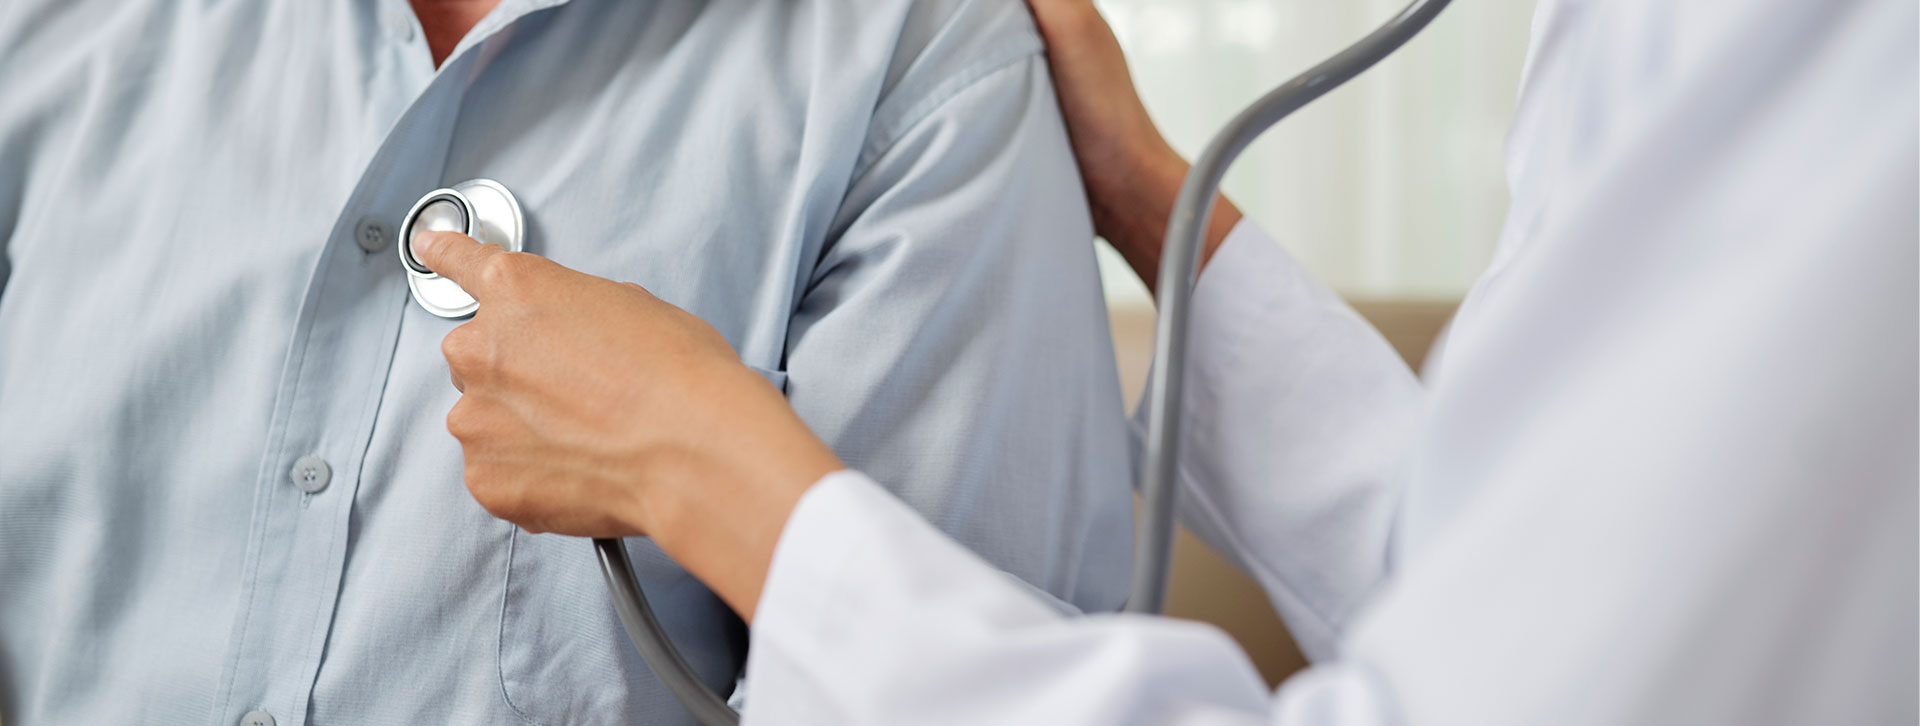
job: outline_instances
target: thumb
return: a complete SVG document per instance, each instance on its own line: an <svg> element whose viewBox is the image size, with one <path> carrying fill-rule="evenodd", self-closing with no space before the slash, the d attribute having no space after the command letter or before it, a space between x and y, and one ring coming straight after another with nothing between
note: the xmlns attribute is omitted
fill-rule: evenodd
<svg viewBox="0 0 1920 726"><path fill-rule="evenodd" d="M476 287L484 287L483 275L479 273L489 258L506 253L504 249L496 245L483 244L464 234L445 231L425 231L414 234L410 242L410 250L418 261L436 273L457 283L478 300L487 292Z"/></svg>

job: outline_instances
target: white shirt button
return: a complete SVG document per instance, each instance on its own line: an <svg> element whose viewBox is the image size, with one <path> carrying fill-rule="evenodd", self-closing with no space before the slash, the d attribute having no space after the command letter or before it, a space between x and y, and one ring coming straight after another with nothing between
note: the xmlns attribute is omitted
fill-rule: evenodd
<svg viewBox="0 0 1920 726"><path fill-rule="evenodd" d="M240 726L276 726L276 722L271 714L263 710L255 710L249 712L242 716L239 722Z"/></svg>
<svg viewBox="0 0 1920 726"><path fill-rule="evenodd" d="M290 478L296 487L309 494L316 493L326 488L330 482L330 467L322 458L310 455L299 458L294 464L290 472Z"/></svg>
<svg viewBox="0 0 1920 726"><path fill-rule="evenodd" d="M389 234L385 225L373 218L368 218L360 221L356 228L355 236L357 244L367 253L375 253L385 250L389 239Z"/></svg>

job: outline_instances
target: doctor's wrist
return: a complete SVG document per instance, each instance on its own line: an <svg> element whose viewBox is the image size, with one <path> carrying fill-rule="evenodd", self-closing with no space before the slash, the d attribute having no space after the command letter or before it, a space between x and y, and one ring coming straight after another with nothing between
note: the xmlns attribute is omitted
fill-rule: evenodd
<svg viewBox="0 0 1920 726"><path fill-rule="evenodd" d="M1097 233L1115 247L1151 292L1156 293L1167 229L1191 164L1168 147L1157 152L1137 154L1132 173L1121 175L1090 196ZM1203 268L1234 227L1242 221L1241 211L1223 194L1217 194L1204 237L1200 263Z"/></svg>
<svg viewBox="0 0 1920 726"><path fill-rule="evenodd" d="M670 556L705 584L745 618L751 619L780 534L798 501L813 484L846 466L804 425L779 392L757 374L743 367L738 372L720 371L703 383L704 413L693 413L685 423L684 445L650 453L634 513L638 525Z"/></svg>

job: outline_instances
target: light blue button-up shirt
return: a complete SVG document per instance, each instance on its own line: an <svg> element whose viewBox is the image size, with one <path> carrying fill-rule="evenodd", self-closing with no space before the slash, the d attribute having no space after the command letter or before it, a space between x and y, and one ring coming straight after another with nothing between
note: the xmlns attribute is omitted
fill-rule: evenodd
<svg viewBox="0 0 1920 726"><path fill-rule="evenodd" d="M1030 19L1019 0L825 1L505 0L436 71L407 2L209 2L10 0L0 5L0 693L6 724L232 724L259 709L281 724L657 723L687 720L623 639L585 540L522 533L486 515L463 491L460 453L443 420L455 397L437 344L454 325L413 305L392 244L401 216L423 192L479 176L504 182L527 208L528 249L590 273L637 282L713 323L753 366L784 382L797 410L840 454L1007 571L1086 609L1114 608L1122 597L1131 533L1124 427L1081 191ZM648 545L631 546L663 621L712 685L730 686L742 663L745 630L714 597Z"/></svg>

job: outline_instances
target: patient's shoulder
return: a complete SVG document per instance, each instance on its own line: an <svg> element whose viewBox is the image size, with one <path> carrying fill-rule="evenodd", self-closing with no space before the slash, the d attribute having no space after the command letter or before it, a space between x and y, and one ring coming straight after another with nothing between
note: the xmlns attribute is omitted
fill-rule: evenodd
<svg viewBox="0 0 1920 726"><path fill-rule="evenodd" d="M910 96L923 89L973 77L1042 52L1043 46L1024 0L912 0L901 19L898 38L882 87L882 97Z"/></svg>
<svg viewBox="0 0 1920 726"><path fill-rule="evenodd" d="M873 43L864 82L872 84L873 97L861 165L956 96L996 73L1038 59L1045 49L1024 0L890 0L895 14L885 18L867 18L865 31L885 35L885 41Z"/></svg>

